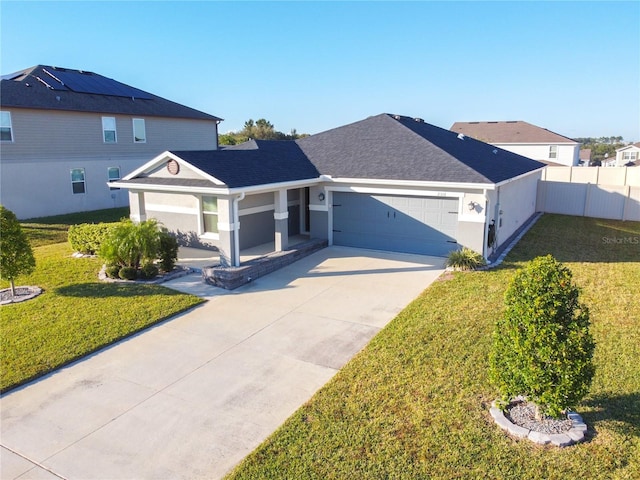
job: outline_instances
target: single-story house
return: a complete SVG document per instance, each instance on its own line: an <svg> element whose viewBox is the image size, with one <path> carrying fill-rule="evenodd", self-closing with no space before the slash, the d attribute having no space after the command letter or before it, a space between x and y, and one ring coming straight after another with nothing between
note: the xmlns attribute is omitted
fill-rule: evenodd
<svg viewBox="0 0 640 480"><path fill-rule="evenodd" d="M544 128L522 121L475 121L471 122L455 122L450 129L455 132L464 134L507 150L550 165L577 166L580 159L579 154L580 144L574 140Z"/></svg>
<svg viewBox="0 0 640 480"><path fill-rule="evenodd" d="M294 141L251 141L225 149L201 151L166 151L111 185L129 190L131 215L134 220L157 219L183 239L192 239L219 249L223 264L239 266L240 249L272 241L277 251L287 248L289 235L307 234L312 238L326 239L330 244L440 256L466 245L488 257L535 214L537 186L544 164L460 134L425 123L422 119L390 114L380 114L357 122Z"/></svg>

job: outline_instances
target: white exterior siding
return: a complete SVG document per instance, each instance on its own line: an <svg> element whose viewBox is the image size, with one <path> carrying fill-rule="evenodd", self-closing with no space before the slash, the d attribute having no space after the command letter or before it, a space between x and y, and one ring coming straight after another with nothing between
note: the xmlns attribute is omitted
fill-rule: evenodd
<svg viewBox="0 0 640 480"><path fill-rule="evenodd" d="M579 164L579 154L580 148L579 144L527 144L496 143L493 145L512 152L538 161L551 162L569 166L574 166ZM550 145L557 145L557 154L556 158L549 158Z"/></svg>

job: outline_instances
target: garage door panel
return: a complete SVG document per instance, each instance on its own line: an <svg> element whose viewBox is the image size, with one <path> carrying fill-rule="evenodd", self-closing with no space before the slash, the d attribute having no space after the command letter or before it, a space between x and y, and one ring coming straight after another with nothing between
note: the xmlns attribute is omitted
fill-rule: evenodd
<svg viewBox="0 0 640 480"><path fill-rule="evenodd" d="M353 193L335 192L333 205L334 233L334 244L375 249L434 255L445 255L456 247L458 199L454 198L375 196Z"/></svg>

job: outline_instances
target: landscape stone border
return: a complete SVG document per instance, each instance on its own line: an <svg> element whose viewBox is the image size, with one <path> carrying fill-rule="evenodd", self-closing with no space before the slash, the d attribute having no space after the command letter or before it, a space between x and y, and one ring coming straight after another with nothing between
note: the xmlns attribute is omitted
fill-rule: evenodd
<svg viewBox="0 0 640 480"><path fill-rule="evenodd" d="M0 305L8 305L13 303L17 303L32 299L36 297L42 293L42 289L37 286L19 286L15 288L16 292L16 296L4 301L0 301ZM2 293L12 290L9 288L0 291Z"/></svg>
<svg viewBox="0 0 640 480"><path fill-rule="evenodd" d="M572 422L572 428L563 433L553 434L544 433L522 427L513 423L506 417L501 409L497 407L497 402L493 401L490 409L490 413L497 425L511 435L518 438L527 439L535 443L543 445L550 444L560 447L565 447L583 441L588 428L579 414L574 412L570 412L566 415Z"/></svg>

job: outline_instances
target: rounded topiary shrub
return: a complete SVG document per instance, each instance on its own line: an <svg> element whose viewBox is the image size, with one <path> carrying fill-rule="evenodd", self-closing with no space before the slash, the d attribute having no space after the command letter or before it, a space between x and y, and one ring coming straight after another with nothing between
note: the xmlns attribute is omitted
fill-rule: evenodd
<svg viewBox="0 0 640 480"><path fill-rule="evenodd" d="M109 265L105 267L105 272L108 278L120 278L119 273L122 267L118 265Z"/></svg>
<svg viewBox="0 0 640 480"><path fill-rule="evenodd" d="M514 276L505 294L505 314L496 324L493 340L493 349L490 356L490 376L506 401L518 395L523 395L538 406L539 414L557 417L582 399L590 387L595 370L592 360L595 345L589 330L589 310L579 300L579 289L572 281L572 272L550 255L535 258Z"/></svg>
<svg viewBox="0 0 640 480"><path fill-rule="evenodd" d="M119 274L118 274L121 279L128 280L135 280L137 277L137 269L133 267L129 267L125 266L120 269Z"/></svg>
<svg viewBox="0 0 640 480"><path fill-rule="evenodd" d="M171 272L175 266L178 256L179 247L178 242L174 236L169 233L166 229L161 229L159 236L159 252L158 256L161 269L166 272Z"/></svg>
<svg viewBox="0 0 640 480"><path fill-rule="evenodd" d="M141 278L146 279L151 279L155 278L158 274L159 273L159 269L155 264L151 263L145 263L140 270L140 274Z"/></svg>

